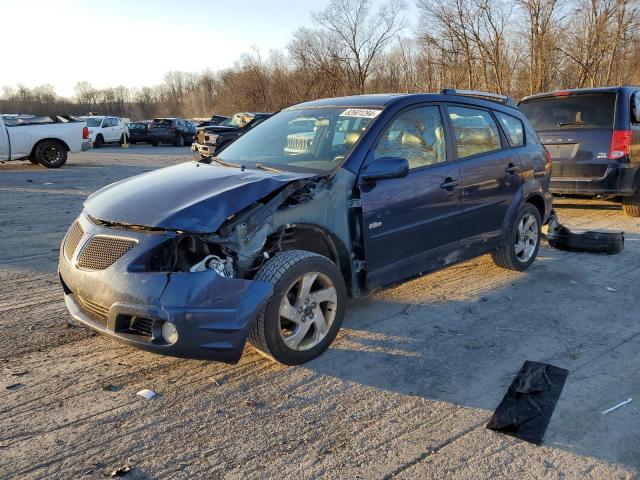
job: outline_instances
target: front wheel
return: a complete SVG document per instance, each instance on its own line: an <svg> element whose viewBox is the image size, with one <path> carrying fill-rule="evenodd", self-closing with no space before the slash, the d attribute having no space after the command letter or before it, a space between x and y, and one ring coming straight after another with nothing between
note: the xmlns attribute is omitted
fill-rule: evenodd
<svg viewBox="0 0 640 480"><path fill-rule="evenodd" d="M632 217L640 217L640 188L638 188L632 196L626 197L623 198L623 209L626 215Z"/></svg>
<svg viewBox="0 0 640 480"><path fill-rule="evenodd" d="M249 342L262 354L278 362L288 365L299 365L316 357L325 351L334 340L341 326L346 306L346 286L341 273L335 264L325 257L311 252L300 250L293 250L278 253L258 270L255 280L274 284L274 293L264 309L258 316L250 331Z"/></svg>
<svg viewBox="0 0 640 480"><path fill-rule="evenodd" d="M37 145L34 154L35 159L42 165L48 168L58 168L64 165L67 159L67 150L60 142L52 140L45 140Z"/></svg>
<svg viewBox="0 0 640 480"><path fill-rule="evenodd" d="M539 249L541 234L541 219L540 214L537 208L531 204L525 203L520 209L513 222L509 226L498 249L492 253L492 257L496 265L509 270L522 271L526 269L532 264L536 257Z"/></svg>
<svg viewBox="0 0 640 480"><path fill-rule="evenodd" d="M94 148L101 148L104 144L104 139L102 135L100 133L96 138L94 142Z"/></svg>

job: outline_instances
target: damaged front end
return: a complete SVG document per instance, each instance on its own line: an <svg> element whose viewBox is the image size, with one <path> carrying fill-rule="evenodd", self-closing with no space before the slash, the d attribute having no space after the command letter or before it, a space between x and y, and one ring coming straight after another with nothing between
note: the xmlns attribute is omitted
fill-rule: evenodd
<svg viewBox="0 0 640 480"><path fill-rule="evenodd" d="M340 224L341 235L348 235L348 220L336 205L345 205L351 179L345 181L342 189L328 188L326 179L296 178L284 183L255 201L250 202L240 210L227 216L212 233L206 232L200 205L211 201L201 196L187 208L179 205L182 214L171 219L176 227L162 217L152 226L131 222L130 218L139 217L141 213L132 208L129 217L119 220L114 212L123 208L111 202L111 213L90 199L86 210L70 228L61 247L59 271L68 310L75 319L100 332L138 347L158 353L193 358L202 358L234 363L240 359L251 326L272 295L272 284L253 280L257 271L274 254L289 247L299 227L297 221ZM190 231L176 228L189 222L199 227ZM225 206L219 205L209 212L222 213ZM204 165L200 168L228 170ZM101 217L92 216L97 211ZM259 190L254 184L250 189Z"/></svg>

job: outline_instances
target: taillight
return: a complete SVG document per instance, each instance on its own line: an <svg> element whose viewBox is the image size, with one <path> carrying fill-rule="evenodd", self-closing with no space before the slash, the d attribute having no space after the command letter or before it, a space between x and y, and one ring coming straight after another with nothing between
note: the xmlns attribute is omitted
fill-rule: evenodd
<svg viewBox="0 0 640 480"><path fill-rule="evenodd" d="M631 148L631 130L614 130L612 136L611 145L609 154L608 158L611 160L616 160L626 156L630 154Z"/></svg>
<svg viewBox="0 0 640 480"><path fill-rule="evenodd" d="M553 93L553 96L566 96L570 95L571 92L567 91L557 91Z"/></svg>
<svg viewBox="0 0 640 480"><path fill-rule="evenodd" d="M89 131L88 127L85 126L83 129L83 134L82 138L84 139L88 139L89 137Z"/></svg>

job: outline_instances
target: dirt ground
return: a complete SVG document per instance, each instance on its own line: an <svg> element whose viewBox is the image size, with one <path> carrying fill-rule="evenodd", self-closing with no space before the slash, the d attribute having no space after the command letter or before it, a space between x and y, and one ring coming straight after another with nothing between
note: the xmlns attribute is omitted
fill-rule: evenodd
<svg viewBox="0 0 640 480"><path fill-rule="evenodd" d="M614 256L568 253L543 246L533 267L527 273L513 273L495 267L485 256L352 303L342 332L328 353L302 367L287 368L271 363L248 347L237 366L157 356L117 344L72 323L67 316L56 274L57 250L67 228L80 211L85 196L107 183L155 168L191 159L189 148L135 146L127 150L113 147L71 156L67 167L51 171L24 162L0 164L0 225L4 233L0 259L0 478L103 478L119 466L131 466L126 478L294 478L551 478L555 479L636 478L640 467L640 329L636 298L640 275L640 220L625 217L617 203L565 199L555 201L561 222L572 228L596 228L627 231L624 253ZM524 360L547 362L571 371L541 447L484 428ZM630 397L635 400L606 416L599 412ZM159 394L149 401L135 395L143 387Z"/></svg>

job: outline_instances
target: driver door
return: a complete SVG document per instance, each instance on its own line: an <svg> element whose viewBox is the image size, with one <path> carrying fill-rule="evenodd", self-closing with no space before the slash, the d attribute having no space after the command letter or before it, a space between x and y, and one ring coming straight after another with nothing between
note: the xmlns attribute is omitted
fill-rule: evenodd
<svg viewBox="0 0 640 480"><path fill-rule="evenodd" d="M366 268L366 286L370 289L386 286L444 266L457 260L461 209L460 170L453 157L447 137L442 108L434 103L403 110L392 119L365 160L365 164L391 157L407 159L410 171L406 177L368 182L359 179L362 207L363 232Z"/></svg>

